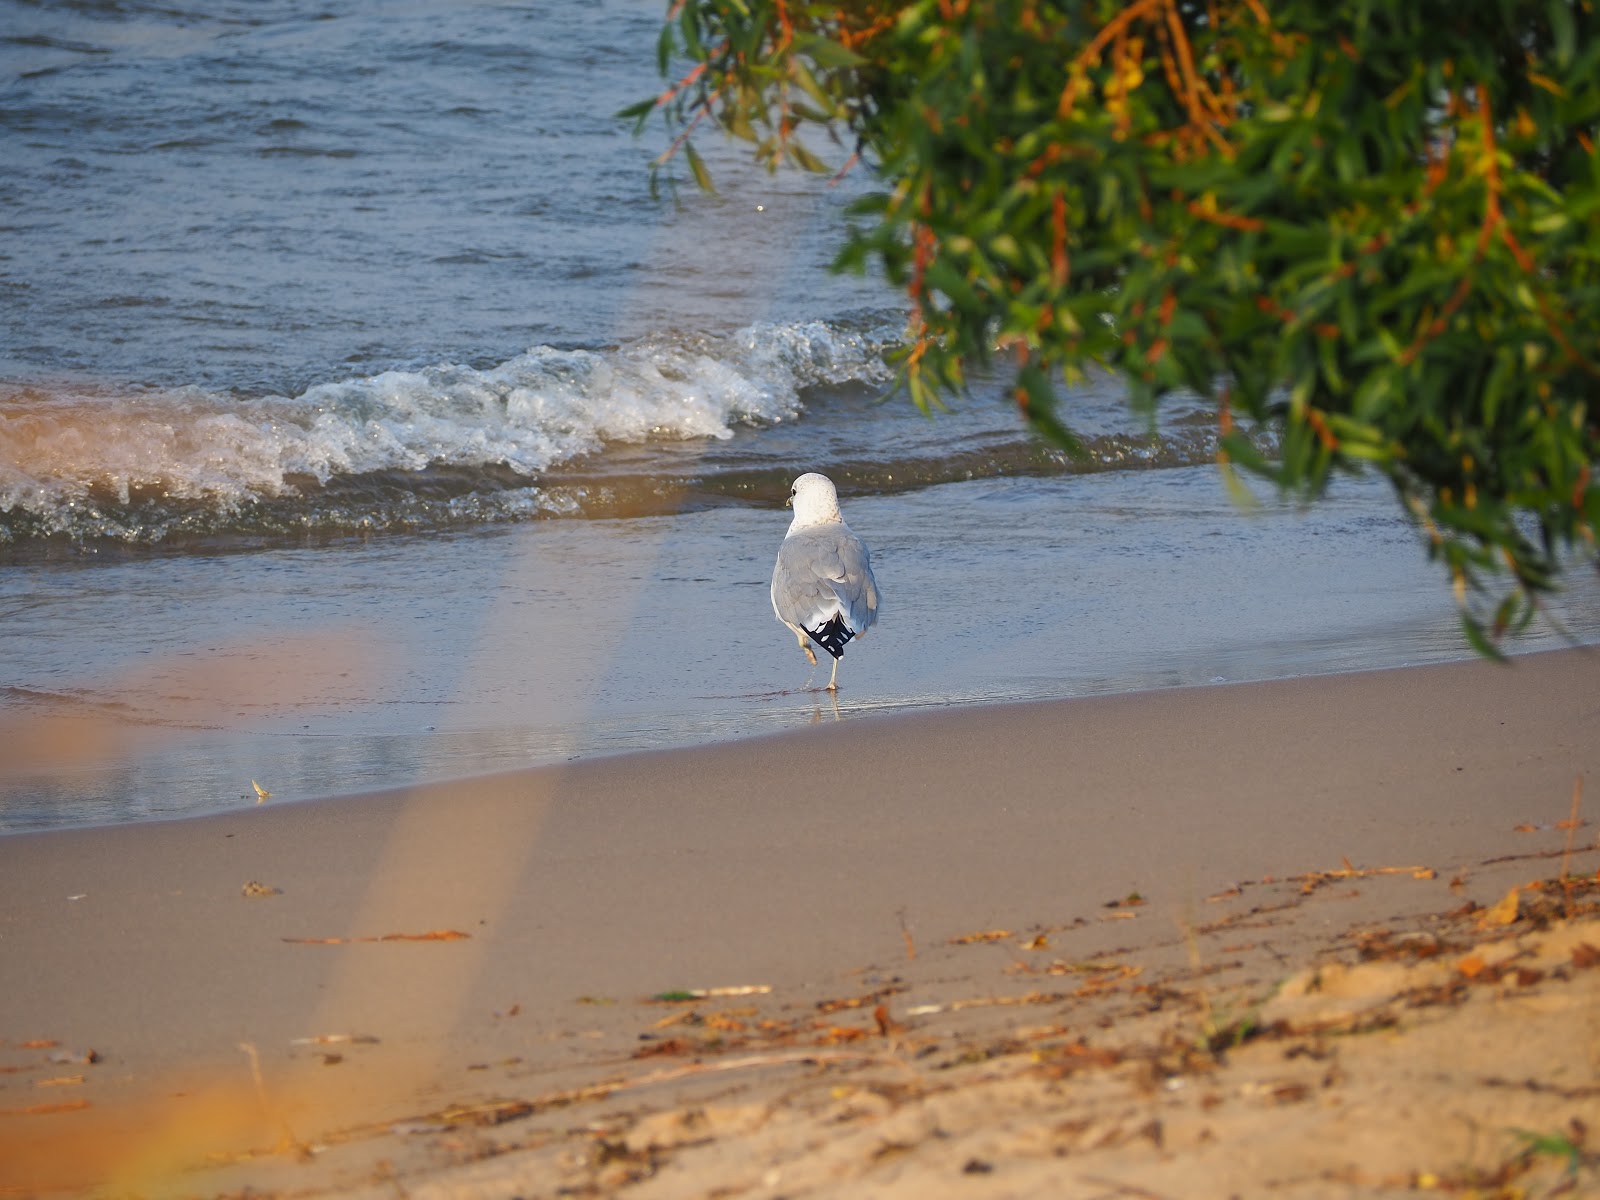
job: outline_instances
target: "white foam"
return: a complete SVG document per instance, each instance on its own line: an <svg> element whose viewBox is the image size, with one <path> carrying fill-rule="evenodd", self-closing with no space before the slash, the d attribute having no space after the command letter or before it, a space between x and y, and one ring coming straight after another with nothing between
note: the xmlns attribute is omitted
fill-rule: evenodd
<svg viewBox="0 0 1600 1200"><path fill-rule="evenodd" d="M198 503L224 514L257 500L293 495L300 476L328 484L342 477L430 468L507 468L528 478L612 442L731 437L738 426L783 421L799 414L802 388L819 383L884 382L890 377L876 339L817 323L753 326L723 338L657 336L602 352L538 347L489 369L447 364L320 384L297 396L239 400L190 388L128 396L27 390L0 396L0 539L7 537L7 518L26 513L42 532L116 533L138 517L122 510L150 500Z"/></svg>

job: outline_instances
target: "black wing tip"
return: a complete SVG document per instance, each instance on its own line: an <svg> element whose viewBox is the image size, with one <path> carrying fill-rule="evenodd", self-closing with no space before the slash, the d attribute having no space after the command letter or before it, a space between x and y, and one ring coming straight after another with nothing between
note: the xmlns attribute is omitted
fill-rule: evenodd
<svg viewBox="0 0 1600 1200"><path fill-rule="evenodd" d="M842 615L837 614L817 629L806 631L809 637L836 659L841 657L845 646L856 634L847 626Z"/></svg>

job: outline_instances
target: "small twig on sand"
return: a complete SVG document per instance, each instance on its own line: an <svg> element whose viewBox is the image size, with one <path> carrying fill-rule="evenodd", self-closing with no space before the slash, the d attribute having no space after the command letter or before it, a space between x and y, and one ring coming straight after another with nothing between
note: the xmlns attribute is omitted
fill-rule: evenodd
<svg viewBox="0 0 1600 1200"><path fill-rule="evenodd" d="M914 961L916 957L916 950L914 940L906 919L906 910L902 908L896 911L900 929L906 945L908 961Z"/></svg>
<svg viewBox="0 0 1600 1200"><path fill-rule="evenodd" d="M292 1150L301 1154L305 1154L305 1147L293 1133L284 1115L275 1110L268 1097L260 1064L259 1052L253 1043L243 1041L237 1045L249 1058L254 1087L264 1118L270 1123L277 1124L280 1130L277 1150L281 1152Z"/></svg>
<svg viewBox="0 0 1600 1200"><path fill-rule="evenodd" d="M1578 825L1578 814L1581 800L1583 777L1579 774L1575 779L1570 815L1567 824L1567 836L1562 858L1561 879L1564 895L1564 908L1566 918L1570 920L1572 915L1571 886L1569 876L1569 866L1574 839Z"/></svg>

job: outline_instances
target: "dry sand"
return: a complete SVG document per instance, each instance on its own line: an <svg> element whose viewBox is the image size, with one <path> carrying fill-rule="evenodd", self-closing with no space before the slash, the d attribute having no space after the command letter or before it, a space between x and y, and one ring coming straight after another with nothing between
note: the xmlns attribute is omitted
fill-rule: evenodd
<svg viewBox="0 0 1600 1200"><path fill-rule="evenodd" d="M1576 780L1600 769L1600 660L1569 650L1515 660L832 722L795 734L167 823L0 838L0 1196L96 1189L109 1195L321 1194L444 1196L1350 1196L1432 1189L1484 1196L1600 1194L1600 862L1592 824L1566 830Z"/></svg>

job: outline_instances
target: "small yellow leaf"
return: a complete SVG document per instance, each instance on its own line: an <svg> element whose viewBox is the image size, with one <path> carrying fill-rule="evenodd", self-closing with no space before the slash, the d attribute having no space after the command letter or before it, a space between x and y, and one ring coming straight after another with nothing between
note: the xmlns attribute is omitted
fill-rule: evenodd
<svg viewBox="0 0 1600 1200"><path fill-rule="evenodd" d="M265 789L256 781L252 779L251 784L257 796L257 804L261 803L271 796L271 792Z"/></svg>
<svg viewBox="0 0 1600 1200"><path fill-rule="evenodd" d="M956 937L951 940L951 944L960 945L966 945L1000 941L1008 938L1012 935L1010 930L997 929L976 932Z"/></svg>
<svg viewBox="0 0 1600 1200"><path fill-rule="evenodd" d="M1484 928L1510 925L1517 920L1520 900L1520 888L1514 886L1498 901L1483 913L1478 922L1479 926Z"/></svg>

